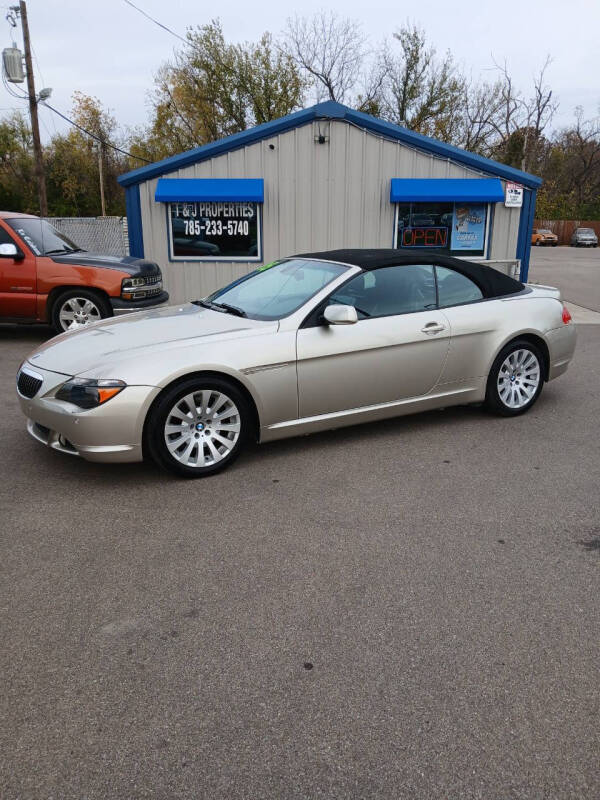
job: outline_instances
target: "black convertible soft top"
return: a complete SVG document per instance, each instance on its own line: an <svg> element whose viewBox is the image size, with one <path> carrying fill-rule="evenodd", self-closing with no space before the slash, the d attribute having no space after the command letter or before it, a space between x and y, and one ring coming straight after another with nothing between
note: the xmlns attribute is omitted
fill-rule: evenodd
<svg viewBox="0 0 600 800"><path fill-rule="evenodd" d="M460 259L440 254L427 253L422 251L408 254L404 250L386 249L341 249L337 250L299 254L293 257L332 261L357 266L365 270L373 270L381 267L414 264L435 264L453 269L467 276L477 284L485 297L496 297L518 293L525 288L524 284L485 264Z"/></svg>

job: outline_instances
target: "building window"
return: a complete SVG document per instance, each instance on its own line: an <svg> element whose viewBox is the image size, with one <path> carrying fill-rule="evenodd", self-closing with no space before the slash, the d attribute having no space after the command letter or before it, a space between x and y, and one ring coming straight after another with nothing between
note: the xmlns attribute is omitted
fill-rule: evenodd
<svg viewBox="0 0 600 800"><path fill-rule="evenodd" d="M170 256L172 260L197 261L262 261L262 251L260 215L260 204L253 202L181 202L169 203L167 211L169 224Z"/></svg>
<svg viewBox="0 0 600 800"><path fill-rule="evenodd" d="M436 203L407 203L396 203L395 247L408 250L425 249L446 254L470 257L484 257L487 248L489 217L489 204L481 203L444 202Z"/></svg>

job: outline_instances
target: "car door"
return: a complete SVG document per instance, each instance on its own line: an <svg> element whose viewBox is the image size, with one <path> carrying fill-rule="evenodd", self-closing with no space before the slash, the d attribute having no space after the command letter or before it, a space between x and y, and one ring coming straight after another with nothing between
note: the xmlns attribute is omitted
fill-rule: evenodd
<svg viewBox="0 0 600 800"><path fill-rule="evenodd" d="M35 319L37 315L36 270L36 257L25 250L20 242L5 230L0 224L0 244L13 244L17 247L18 257L4 255L0 254L0 318L16 318Z"/></svg>
<svg viewBox="0 0 600 800"><path fill-rule="evenodd" d="M451 345L440 382L446 390L450 388L449 384L459 384L484 377L489 365L490 354L494 352L497 342L497 332L502 324L502 319L507 313L502 300L491 298L486 300L481 289L470 278L450 268L443 266L435 266L438 291L438 304L450 323Z"/></svg>
<svg viewBox="0 0 600 800"><path fill-rule="evenodd" d="M313 315L297 333L297 361L299 412L301 418L422 396L435 386L441 374L449 346L449 324L444 314L436 310L436 294L433 266L415 264L386 267L361 273L333 292L320 308L330 304L342 304L355 306L359 321L349 325L327 325Z"/></svg>

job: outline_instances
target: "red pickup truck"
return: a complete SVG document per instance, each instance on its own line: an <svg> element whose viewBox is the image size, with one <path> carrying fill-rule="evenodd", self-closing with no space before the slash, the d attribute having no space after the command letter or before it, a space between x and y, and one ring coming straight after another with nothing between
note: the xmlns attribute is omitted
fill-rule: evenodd
<svg viewBox="0 0 600 800"><path fill-rule="evenodd" d="M0 322L48 322L60 333L115 314L144 309L164 303L168 300L168 293L163 290L161 270L156 263L142 259L91 254L79 248L46 220L34 216L10 212L0 212Z"/></svg>

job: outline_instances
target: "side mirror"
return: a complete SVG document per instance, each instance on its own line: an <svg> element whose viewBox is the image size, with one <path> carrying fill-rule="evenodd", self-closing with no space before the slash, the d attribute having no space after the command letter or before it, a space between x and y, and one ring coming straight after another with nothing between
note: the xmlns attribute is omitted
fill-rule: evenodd
<svg viewBox="0 0 600 800"><path fill-rule="evenodd" d="M332 325L342 325L353 324L357 322L358 318L356 310L353 306L337 304L333 304L326 307L324 311L323 316L326 322Z"/></svg>
<svg viewBox="0 0 600 800"><path fill-rule="evenodd" d="M15 244L11 243L4 243L0 245L0 257L7 258L11 258L16 259L23 258L23 253L19 251Z"/></svg>

